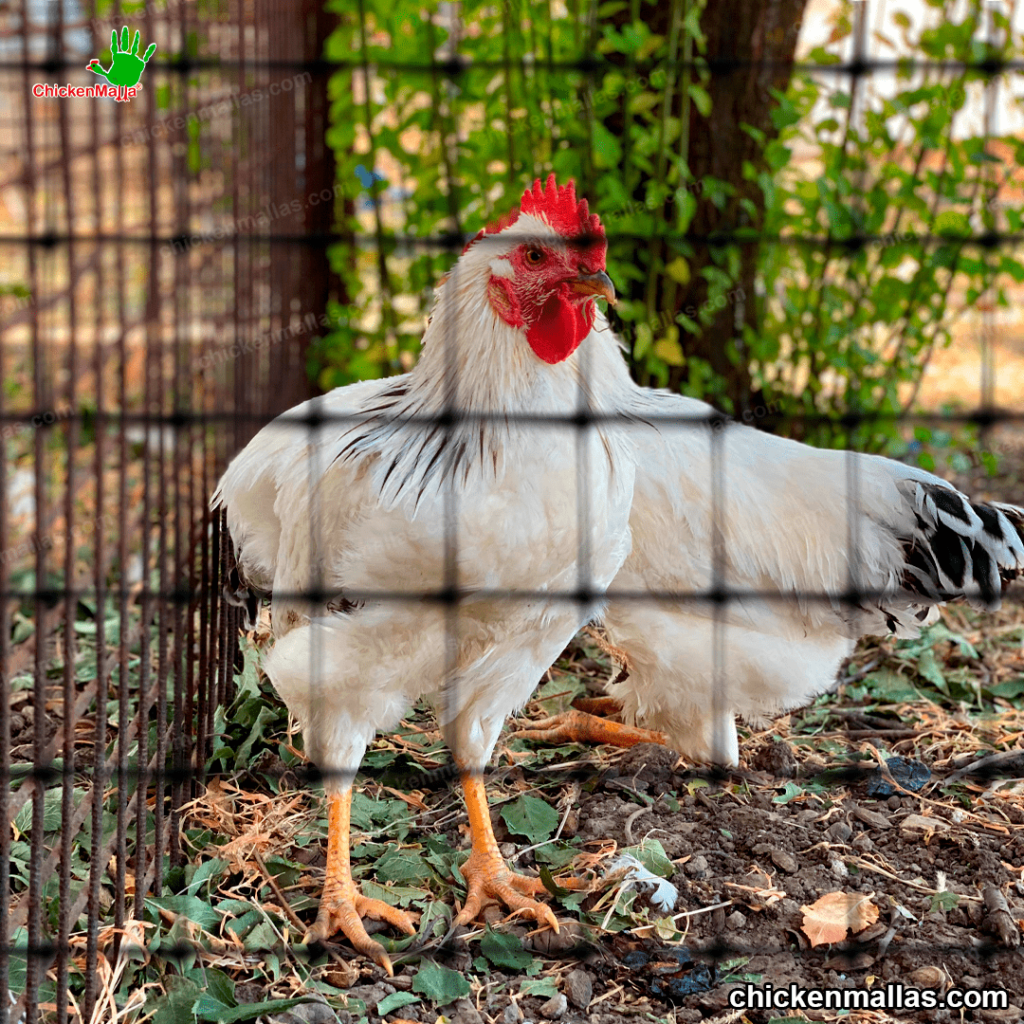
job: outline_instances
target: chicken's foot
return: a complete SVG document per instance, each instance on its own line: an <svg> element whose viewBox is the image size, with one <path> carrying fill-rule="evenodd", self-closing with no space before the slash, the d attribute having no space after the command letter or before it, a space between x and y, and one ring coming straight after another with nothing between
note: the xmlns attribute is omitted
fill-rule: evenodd
<svg viewBox="0 0 1024 1024"><path fill-rule="evenodd" d="M304 944L324 943L338 931L342 932L357 951L382 966L390 976L394 973L391 961L383 946L369 936L363 924L363 918L383 921L412 936L416 931L413 916L382 901L362 896L352 878L350 858L350 823L352 791L350 787L343 793L330 797L328 813L328 845L326 879L317 919L304 936Z"/></svg>
<svg viewBox="0 0 1024 1024"><path fill-rule="evenodd" d="M598 698L582 698L573 702L573 708L565 713L529 723L527 727L517 730L511 736L539 743L565 743L572 742L590 744L604 743L620 747L631 747L641 743L655 743L664 745L666 741L665 734L612 721L591 712L602 714L614 713L621 710L621 705L611 697Z"/></svg>
<svg viewBox="0 0 1024 1024"><path fill-rule="evenodd" d="M540 924L547 924L556 932L560 929L552 908L531 897L546 895L547 891L541 879L517 874L510 870L499 851L492 827L484 782L480 774L464 771L461 776L470 824L472 852L460 869L467 884L467 896L464 906L455 920L455 924L467 924L475 918L487 904L498 902L503 904L512 911L532 918Z"/></svg>

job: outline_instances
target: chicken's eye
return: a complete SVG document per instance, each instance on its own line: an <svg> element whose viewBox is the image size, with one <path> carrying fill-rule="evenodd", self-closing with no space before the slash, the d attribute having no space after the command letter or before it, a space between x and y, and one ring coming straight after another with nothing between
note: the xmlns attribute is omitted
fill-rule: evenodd
<svg viewBox="0 0 1024 1024"><path fill-rule="evenodd" d="M538 249L533 248L526 251L525 258L528 263L532 265L539 265L545 258L543 251Z"/></svg>

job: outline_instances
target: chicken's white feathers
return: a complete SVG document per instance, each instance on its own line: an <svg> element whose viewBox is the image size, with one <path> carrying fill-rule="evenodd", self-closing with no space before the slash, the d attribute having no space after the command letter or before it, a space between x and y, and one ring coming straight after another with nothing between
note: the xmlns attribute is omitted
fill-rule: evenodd
<svg viewBox="0 0 1024 1024"><path fill-rule="evenodd" d="M730 422L703 403L661 392L639 396L658 431L640 436L634 503L631 515L632 551L612 588L614 594L605 614L610 637L629 656L630 676L610 692L622 701L628 719L667 734L674 748L697 759L734 764L738 755L734 715L760 722L833 686L840 665L862 634L914 635L935 616L935 605L961 596L986 609L998 606L1002 586L1024 568L1024 512L1010 505L975 503L932 474L881 457L814 448Z"/></svg>
<svg viewBox="0 0 1024 1024"><path fill-rule="evenodd" d="M554 365L535 356L523 332L498 318L486 299L491 263L527 237L544 239L553 229L526 213L517 219L513 239L494 233L470 246L440 288L416 369L400 377L351 385L296 407L264 428L228 467L212 500L224 507L237 554L239 583L271 594L275 646L264 662L270 679L300 721L310 756L343 783L350 779L370 735L395 726L402 711L420 696L431 695L458 763L482 769L506 716L525 702L537 681L577 631L599 608L599 599L627 555L634 463L622 432L575 418L623 407L632 387L615 340L601 315L579 348ZM581 589L597 595L579 601Z"/></svg>

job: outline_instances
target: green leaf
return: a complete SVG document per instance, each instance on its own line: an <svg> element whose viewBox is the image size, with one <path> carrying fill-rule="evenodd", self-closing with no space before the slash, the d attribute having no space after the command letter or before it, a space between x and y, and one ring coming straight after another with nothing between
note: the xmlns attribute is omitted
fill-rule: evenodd
<svg viewBox="0 0 1024 1024"><path fill-rule="evenodd" d="M779 804L785 804L804 795L806 791L796 783L792 782L787 782L782 793L773 797L772 802Z"/></svg>
<svg viewBox="0 0 1024 1024"><path fill-rule="evenodd" d="M58 787L45 791L43 799L43 832L53 832L59 830L61 826L62 800L62 788ZM34 796L21 807L15 818L14 824L16 829L22 833L30 833L32 824Z"/></svg>
<svg viewBox="0 0 1024 1024"><path fill-rule="evenodd" d="M198 894L204 883L218 881L223 875L228 866L228 861L216 858L201 863L193 874L188 885L187 894L194 896Z"/></svg>
<svg viewBox="0 0 1024 1024"><path fill-rule="evenodd" d="M646 839L639 845L626 848L621 851L623 855L628 854L640 861L647 870L661 877L670 879L675 874L675 868L659 840L653 839Z"/></svg>
<svg viewBox="0 0 1024 1024"><path fill-rule="evenodd" d="M1013 679L999 683L987 688L989 693L993 696L1008 699L1012 699L1021 696L1024 692L1024 678Z"/></svg>
<svg viewBox="0 0 1024 1024"><path fill-rule="evenodd" d="M918 662L918 670L921 676L946 695L949 696L949 688L933 650L929 649L922 654Z"/></svg>
<svg viewBox="0 0 1024 1024"><path fill-rule="evenodd" d="M241 1004L231 1008L226 1008L218 1012L217 1016L206 1018L213 1024L234 1024L238 1022L251 1020L264 1015L283 1012L303 1003L316 1002L321 1000L308 996L295 997L269 1000L258 1002Z"/></svg>
<svg viewBox="0 0 1024 1024"><path fill-rule="evenodd" d="M520 994L532 996L543 999L548 999L558 994L557 984L554 979L549 977L543 978L530 978L524 979L519 988Z"/></svg>
<svg viewBox="0 0 1024 1024"><path fill-rule="evenodd" d="M698 84L691 84L689 88L689 94L701 116L706 118L710 116L712 109L712 100L708 91Z"/></svg>
<svg viewBox="0 0 1024 1024"><path fill-rule="evenodd" d="M523 948L521 940L515 934L504 932L496 932L488 926L481 940L481 953L496 967L502 967L520 971L533 961L533 955Z"/></svg>
<svg viewBox="0 0 1024 1024"><path fill-rule="evenodd" d="M948 911L956 908L959 904L960 900L960 896L954 892L946 891L942 891L931 894L929 912L942 911Z"/></svg>
<svg viewBox="0 0 1024 1024"><path fill-rule="evenodd" d="M244 946L247 951L262 952L272 949L278 945L280 940L277 932L269 921L264 919L255 925L248 933L244 941Z"/></svg>
<svg viewBox="0 0 1024 1024"><path fill-rule="evenodd" d="M228 1006L234 1006L236 1002L234 994L235 984L229 976L219 969L203 966L203 977L207 990L207 994Z"/></svg>
<svg viewBox="0 0 1024 1024"><path fill-rule="evenodd" d="M543 846L536 851L535 856L538 864L556 871L568 865L580 851L579 845L571 845L567 843L554 843Z"/></svg>
<svg viewBox="0 0 1024 1024"><path fill-rule="evenodd" d="M501 814L510 832L527 837L531 844L542 842L551 837L559 823L558 813L547 802L531 795L523 795L511 804L503 808Z"/></svg>
<svg viewBox="0 0 1024 1024"><path fill-rule="evenodd" d="M600 122L595 122L593 126L593 147L597 166L601 168L615 168L622 160L622 146L616 137Z"/></svg>
<svg viewBox="0 0 1024 1024"><path fill-rule="evenodd" d="M248 737L239 747L235 761L235 770L241 770L247 767L250 759L252 749L256 742L264 739L264 728L276 718L279 712L276 706L264 704L260 709Z"/></svg>
<svg viewBox="0 0 1024 1024"><path fill-rule="evenodd" d="M420 1002L419 997L409 992L397 991L384 997L377 1005L377 1014L382 1018L391 1012L397 1009Z"/></svg>
<svg viewBox="0 0 1024 1024"><path fill-rule="evenodd" d="M167 979L168 992L154 1001L155 1012L152 1018L152 1024L195 1024L196 1019L193 1009L203 992L193 981L172 976Z"/></svg>
<svg viewBox="0 0 1024 1024"><path fill-rule="evenodd" d="M192 1007L192 1013L197 1019L215 1021L220 1020L222 1014L231 1010L235 1004L222 1002L209 992L202 992Z"/></svg>
<svg viewBox="0 0 1024 1024"><path fill-rule="evenodd" d="M420 968L413 980L412 990L423 995L437 1006L443 1006L467 995L471 990L469 983L462 974L432 962L426 962Z"/></svg>
<svg viewBox="0 0 1024 1024"><path fill-rule="evenodd" d="M968 218L965 214L950 210L946 210L939 213L935 219L934 230L936 234L941 235L959 237L969 236L971 232L970 224Z"/></svg>
<svg viewBox="0 0 1024 1024"><path fill-rule="evenodd" d="M374 873L378 882L393 882L415 885L433 880L434 874L422 855L414 850L405 850L392 847L378 860L374 868Z"/></svg>
<svg viewBox="0 0 1024 1024"><path fill-rule="evenodd" d="M211 907L208 902L194 895L174 895L176 896L150 897L145 900L146 907L156 913L161 909L168 910L197 924L204 930L211 931L217 927L221 920L221 915Z"/></svg>

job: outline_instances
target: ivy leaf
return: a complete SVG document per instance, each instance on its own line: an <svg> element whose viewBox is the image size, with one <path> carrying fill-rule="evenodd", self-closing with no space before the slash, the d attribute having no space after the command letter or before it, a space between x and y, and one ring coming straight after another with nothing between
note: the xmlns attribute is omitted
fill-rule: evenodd
<svg viewBox="0 0 1024 1024"><path fill-rule="evenodd" d="M153 1001L155 1012L152 1019L153 1024L194 1024L196 1017L193 1010L203 991L191 980L171 976L168 980L168 993Z"/></svg>
<svg viewBox="0 0 1024 1024"><path fill-rule="evenodd" d="M502 809L502 817L511 833L527 837L531 844L542 842L551 837L559 823L559 816L551 806L539 798L529 795L523 795L518 800Z"/></svg>
<svg viewBox="0 0 1024 1024"><path fill-rule="evenodd" d="M956 908L960 901L960 896L954 892L948 891L942 891L931 894L929 912L942 911L948 911Z"/></svg>
<svg viewBox="0 0 1024 1024"><path fill-rule="evenodd" d="M533 962L533 956L523 948L521 941L515 934L503 932L496 932L488 926L481 940L481 952L494 966L521 970Z"/></svg>
<svg viewBox="0 0 1024 1024"><path fill-rule="evenodd" d="M965 214L950 210L946 210L939 213L935 219L934 232L938 235L960 237L969 236L971 232L969 220Z"/></svg>
<svg viewBox="0 0 1024 1024"><path fill-rule="evenodd" d="M58 787L46 791L43 798L43 832L53 832L59 830L61 826L62 800L62 789ZM20 833L29 833L31 829L33 813L33 799L26 802L19 811L14 822L15 829ZM75 803L80 801L80 794L75 794L78 798Z"/></svg>
<svg viewBox="0 0 1024 1024"><path fill-rule="evenodd" d="M321 1001L309 996L295 997L269 1000L253 1003L246 1003L230 1008L222 1008L213 1016L200 1019L209 1020L213 1024L233 1024L254 1019L261 1016L286 1011L300 1004Z"/></svg>
<svg viewBox="0 0 1024 1024"><path fill-rule="evenodd" d="M657 839L645 839L640 845L626 848L620 851L621 855L630 855L636 858L650 872L664 878L671 879L675 872L675 868L672 861L668 856L662 844Z"/></svg>
<svg viewBox="0 0 1024 1024"><path fill-rule="evenodd" d="M199 865L192 876L188 886L187 894L194 897L198 894L204 883L219 881L228 865L227 861L218 858L214 858Z"/></svg>
<svg viewBox="0 0 1024 1024"><path fill-rule="evenodd" d="M711 115L712 105L711 95L701 86L694 83L689 86L689 91L690 97L701 115L706 118Z"/></svg>
<svg viewBox="0 0 1024 1024"><path fill-rule="evenodd" d="M461 973L434 963L427 962L422 966L414 978L412 986L413 991L422 994L437 1006L444 1006L469 994L471 989L469 983Z"/></svg>
<svg viewBox="0 0 1024 1024"><path fill-rule="evenodd" d="M416 1003L420 1003L420 998L409 992L397 991L384 997L377 1005L377 1014L382 1018L393 1011L400 1008Z"/></svg>
<svg viewBox="0 0 1024 1024"><path fill-rule="evenodd" d="M189 895L173 895L161 897L150 897L145 900L146 907L156 913L161 909L167 910L192 922L199 925L204 931L210 931L216 928L221 920L221 915L206 901L197 896Z"/></svg>
<svg viewBox="0 0 1024 1024"><path fill-rule="evenodd" d="M543 978L530 978L524 979L519 989L520 994L532 996L543 999L548 999L558 994L557 985L554 979L549 977Z"/></svg>
<svg viewBox="0 0 1024 1024"><path fill-rule="evenodd" d="M433 877L433 872L422 856L414 851L404 850L392 847L376 862L375 875L379 882L394 882L414 885L430 881Z"/></svg>

